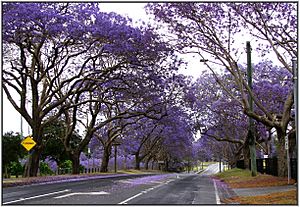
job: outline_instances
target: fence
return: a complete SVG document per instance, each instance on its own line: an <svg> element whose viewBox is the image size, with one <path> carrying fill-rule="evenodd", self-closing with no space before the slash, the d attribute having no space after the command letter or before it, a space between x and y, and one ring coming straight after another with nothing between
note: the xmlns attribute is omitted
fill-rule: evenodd
<svg viewBox="0 0 300 207"><path fill-rule="evenodd" d="M266 165L266 166L264 170L265 173L270 175L277 176L278 176L278 166L277 162L278 162L277 158L267 158L265 159Z"/></svg>
<svg viewBox="0 0 300 207"><path fill-rule="evenodd" d="M70 168L58 168L54 173L55 175L59 175L70 174L72 173L72 169ZM98 167L96 168L84 168L80 169L80 173L98 173L100 172L100 168Z"/></svg>
<svg viewBox="0 0 300 207"><path fill-rule="evenodd" d="M297 159L296 158L292 158L290 163L291 171L291 178L292 178L297 181L298 173L297 169L298 169L297 163Z"/></svg>
<svg viewBox="0 0 300 207"><path fill-rule="evenodd" d="M278 169L277 158L266 158L264 159L258 159L256 160L257 164L257 171L261 173L270 174L268 175L278 176ZM291 178L297 181L297 159L295 158L291 158L290 160ZM238 167L236 168L245 169L244 160L238 160L236 166ZM249 160L249 167L251 171L251 160Z"/></svg>

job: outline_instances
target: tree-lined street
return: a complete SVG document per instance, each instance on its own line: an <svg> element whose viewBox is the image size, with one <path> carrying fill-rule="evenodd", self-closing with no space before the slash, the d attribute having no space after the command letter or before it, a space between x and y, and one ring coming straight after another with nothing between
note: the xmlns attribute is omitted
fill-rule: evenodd
<svg viewBox="0 0 300 207"><path fill-rule="evenodd" d="M2 2L2 63L2 90L10 105L19 115L20 131L5 131L2 135L2 175L5 179L4 204L118 204L214 204L219 202L215 183L210 175L231 169L233 173L239 169L251 170L251 177L278 176L267 179L287 180L287 185L297 182L298 146L297 128L298 122L298 74L297 56L298 52L298 19L297 2L187 2L143 3L145 14L141 19L131 19L130 14L135 9L128 6L130 12L124 15L105 11L101 6L112 3L86 2ZM42 185L17 187L18 184L36 184L45 180L56 181L47 188ZM195 77L187 76L183 70L197 70L199 75ZM135 178L125 178L124 174L146 174ZM65 177L71 180L60 183ZM23 130L25 122L29 130ZM79 182L70 182L73 178Z"/></svg>

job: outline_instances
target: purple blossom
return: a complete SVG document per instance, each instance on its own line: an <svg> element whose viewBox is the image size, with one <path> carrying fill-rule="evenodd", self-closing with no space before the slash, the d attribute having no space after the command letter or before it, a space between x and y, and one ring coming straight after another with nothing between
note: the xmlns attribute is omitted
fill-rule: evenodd
<svg viewBox="0 0 300 207"><path fill-rule="evenodd" d="M46 163L47 163L50 168L53 172L56 172L58 168L57 162L50 158L51 157L45 157L47 158L43 161Z"/></svg>

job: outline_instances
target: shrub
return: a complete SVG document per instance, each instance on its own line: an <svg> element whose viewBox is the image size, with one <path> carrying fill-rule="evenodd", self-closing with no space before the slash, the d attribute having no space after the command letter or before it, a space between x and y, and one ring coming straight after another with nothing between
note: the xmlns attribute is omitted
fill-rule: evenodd
<svg viewBox="0 0 300 207"><path fill-rule="evenodd" d="M53 175L54 173L51 169L48 164L44 162L40 162L40 174L43 175Z"/></svg>
<svg viewBox="0 0 300 207"><path fill-rule="evenodd" d="M17 178L19 176L17 175L22 175L23 173L24 168L23 167L20 162L14 162L16 161L12 162L11 161L10 165L9 169L10 167L10 172L12 175L16 175Z"/></svg>

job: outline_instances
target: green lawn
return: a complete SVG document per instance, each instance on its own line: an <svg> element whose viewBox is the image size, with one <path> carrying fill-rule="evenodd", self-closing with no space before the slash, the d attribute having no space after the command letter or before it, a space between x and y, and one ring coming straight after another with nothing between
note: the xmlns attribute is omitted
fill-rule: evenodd
<svg viewBox="0 0 300 207"><path fill-rule="evenodd" d="M276 186L287 185L287 178L278 177L265 174L262 174L258 173L257 176L253 177L251 176L251 172L250 170L246 170L235 168L214 175L218 178L226 182L230 187L234 188L263 187L272 186ZM292 184L296 182L293 180L290 180L291 185Z"/></svg>

